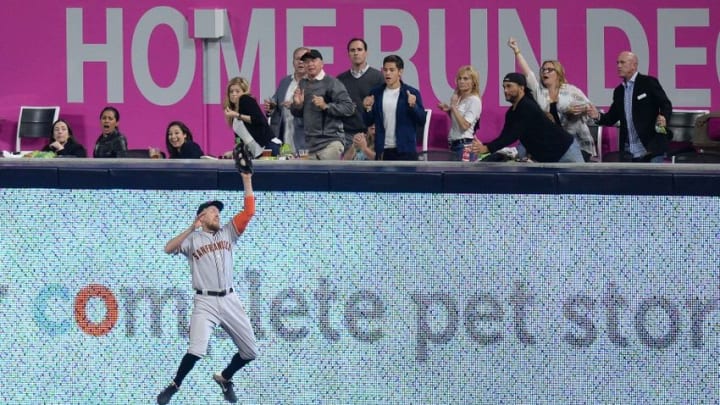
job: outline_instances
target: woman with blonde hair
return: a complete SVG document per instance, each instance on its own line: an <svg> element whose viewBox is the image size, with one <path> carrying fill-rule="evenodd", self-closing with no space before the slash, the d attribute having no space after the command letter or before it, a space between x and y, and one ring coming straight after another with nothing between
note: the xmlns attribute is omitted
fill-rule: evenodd
<svg viewBox="0 0 720 405"><path fill-rule="evenodd" d="M225 118L235 134L236 144L240 141L246 144L254 158L260 156L264 149L271 149L273 156L277 156L281 143L273 134L265 116L256 100L250 93L249 83L245 78L235 77L230 80L227 86L225 99L223 105Z"/></svg>
<svg viewBox="0 0 720 405"><path fill-rule="evenodd" d="M457 160L461 160L465 148L471 144L478 126L482 107L479 89L479 74L473 66L469 65L459 67L456 76L456 87L451 97L449 104L441 102L438 106L441 110L448 113L451 119L451 127L448 136L449 149L455 154Z"/></svg>
<svg viewBox="0 0 720 405"><path fill-rule="evenodd" d="M584 158L586 162L592 157L597 155L595 142L591 134L587 123L590 118L588 114L591 102L579 88L567 82L564 69L561 63L556 60L547 60L542 62L539 74L542 81L538 81L521 52L516 40L511 37L508 41L508 46L513 50L517 61L527 79L527 86L534 92L536 101L541 108L550 116L552 120L574 136L580 146Z"/></svg>

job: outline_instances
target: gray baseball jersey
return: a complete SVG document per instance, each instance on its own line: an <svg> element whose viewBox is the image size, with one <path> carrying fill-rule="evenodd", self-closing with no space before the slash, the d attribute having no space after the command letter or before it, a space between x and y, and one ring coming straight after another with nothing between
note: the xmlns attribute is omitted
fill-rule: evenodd
<svg viewBox="0 0 720 405"><path fill-rule="evenodd" d="M196 290L220 291L230 289L233 285L233 255L232 250L239 236L232 221L230 221L214 234L201 230L194 231L184 240L180 248L179 252L187 257L192 276L192 287Z"/></svg>
<svg viewBox="0 0 720 405"><path fill-rule="evenodd" d="M206 354L209 339L216 325L222 327L234 341L243 359L254 359L257 354L255 336L244 306L235 291L229 292L233 285L233 259L232 248L254 214L254 197L245 197L245 209L236 215L218 231L214 233L198 230L190 234L182 243L178 251L187 257L192 275L192 286L196 291L190 325L190 343L188 352L201 357ZM217 294L222 291L222 296Z"/></svg>

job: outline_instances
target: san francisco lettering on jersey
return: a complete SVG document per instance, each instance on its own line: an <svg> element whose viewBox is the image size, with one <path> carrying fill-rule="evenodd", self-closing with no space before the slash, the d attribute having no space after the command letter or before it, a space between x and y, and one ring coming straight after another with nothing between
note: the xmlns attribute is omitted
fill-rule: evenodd
<svg viewBox="0 0 720 405"><path fill-rule="evenodd" d="M196 259L194 260L199 260L203 256L208 253L214 252L218 250L224 250L231 251L231 245L229 241L222 240L224 241L219 241L202 246L192 253L192 256Z"/></svg>

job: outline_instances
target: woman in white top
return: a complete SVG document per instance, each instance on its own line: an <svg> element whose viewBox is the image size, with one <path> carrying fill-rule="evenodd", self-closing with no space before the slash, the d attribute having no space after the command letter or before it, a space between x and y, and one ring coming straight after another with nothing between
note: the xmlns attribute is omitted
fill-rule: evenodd
<svg viewBox="0 0 720 405"><path fill-rule="evenodd" d="M541 65L540 72L541 82L539 82L522 55L516 40L511 37L508 41L508 46L514 51L516 59L527 79L527 85L535 94L535 98L540 107L557 123L574 136L579 144L586 163L592 156L597 156L595 143L587 124L589 118L588 113L591 102L581 90L575 86L567 83L563 66L556 60L545 60Z"/></svg>
<svg viewBox="0 0 720 405"><path fill-rule="evenodd" d="M450 103L440 103L437 107L449 114L451 118L451 127L448 137L449 147L451 151L455 153L457 160L461 160L465 146L471 144L474 137L482 108L482 104L479 91L479 74L476 69L470 65L466 65L459 68L456 75L456 88L451 97Z"/></svg>

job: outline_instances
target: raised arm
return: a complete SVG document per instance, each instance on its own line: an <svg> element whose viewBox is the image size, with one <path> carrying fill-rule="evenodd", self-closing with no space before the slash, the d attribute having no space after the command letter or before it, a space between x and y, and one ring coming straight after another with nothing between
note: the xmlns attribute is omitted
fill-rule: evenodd
<svg viewBox="0 0 720 405"><path fill-rule="evenodd" d="M293 94L293 100L290 107L290 110L293 116L302 118L304 111L304 90L301 86L302 82L295 90Z"/></svg>
<svg viewBox="0 0 720 405"><path fill-rule="evenodd" d="M241 173L242 180L244 188L244 206L243 210L235 215L232 220L238 235L242 234L255 213L255 202L252 184L252 173Z"/></svg>
<svg viewBox="0 0 720 405"><path fill-rule="evenodd" d="M528 86L537 94L539 87L539 83L533 72L529 66L526 60L522 54L516 39L511 36L508 40L507 44L513 51L515 55L516 62L519 64L523 74L526 76L528 82Z"/></svg>
<svg viewBox="0 0 720 405"><path fill-rule="evenodd" d="M421 126L425 124L426 118L426 113L422 102L422 98L419 91L416 89L412 89L412 91L408 89L406 92L408 100L408 107L410 108L411 116L415 122L415 124Z"/></svg>
<svg viewBox="0 0 720 405"><path fill-rule="evenodd" d="M184 240L194 231L201 226L201 219L205 213L203 212L194 218L194 220L191 226L183 231L172 239L168 241L164 249L165 253L170 254L177 253Z"/></svg>
<svg viewBox="0 0 720 405"><path fill-rule="evenodd" d="M515 55L516 61L520 66L524 75L528 76L533 73L527 62L521 53L518 43L516 39L511 36L508 40L507 44L513 51Z"/></svg>

